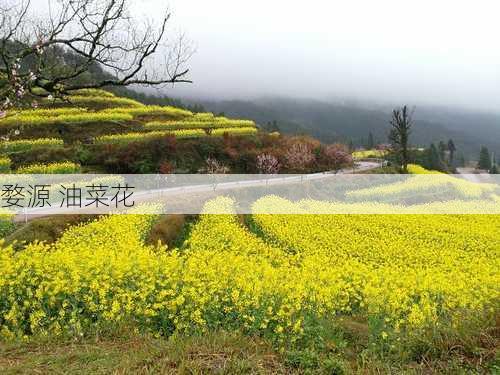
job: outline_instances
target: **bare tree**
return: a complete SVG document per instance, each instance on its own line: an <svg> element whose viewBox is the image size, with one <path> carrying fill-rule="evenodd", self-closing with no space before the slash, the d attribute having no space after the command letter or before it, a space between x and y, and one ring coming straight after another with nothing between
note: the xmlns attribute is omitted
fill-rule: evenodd
<svg viewBox="0 0 500 375"><path fill-rule="evenodd" d="M225 174L229 172L230 168L225 165L221 162L214 158L210 157L208 157L205 162L205 166L199 170L200 173L211 174Z"/></svg>
<svg viewBox="0 0 500 375"><path fill-rule="evenodd" d="M407 173L407 167L409 163L409 138L413 124L412 116L414 111L410 111L406 105L401 108L394 109L392 113L392 118L390 121L391 129L389 135L389 140L397 157L403 171Z"/></svg>
<svg viewBox="0 0 500 375"><path fill-rule="evenodd" d="M183 82L192 82L186 77L189 71L185 66L192 53L184 35L170 40L167 36L167 24L172 14L166 11L160 22L140 21L133 17L129 9L129 0L47 0L48 8L47 17L37 17L30 0L2 0L0 4L0 96L6 100L3 107L27 97L61 97L70 92L79 89L137 85L158 86ZM107 73L97 79L88 79L89 73L96 69L102 69Z"/></svg>

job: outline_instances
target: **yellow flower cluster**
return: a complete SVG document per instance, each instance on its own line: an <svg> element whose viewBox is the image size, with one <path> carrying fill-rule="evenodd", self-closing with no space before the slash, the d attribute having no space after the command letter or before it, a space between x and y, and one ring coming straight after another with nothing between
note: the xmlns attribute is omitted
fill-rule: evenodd
<svg viewBox="0 0 500 375"><path fill-rule="evenodd" d="M357 159L368 158L383 158L387 153L388 152L384 150L380 150L372 149L374 150L369 150L357 151L352 153L353 158Z"/></svg>
<svg viewBox="0 0 500 375"><path fill-rule="evenodd" d="M95 96L81 95L83 96L75 95L67 98L63 100L53 100L45 99L43 103L46 105L55 106L76 106L85 107L93 109L100 108L134 107L140 107L144 105L137 101L130 99L121 97L107 96L103 96L99 95Z"/></svg>
<svg viewBox="0 0 500 375"><path fill-rule="evenodd" d="M27 151L40 148L59 148L64 146L64 143L62 139L52 138L37 138L39 139L22 140L10 141L2 142L0 146L0 152L10 153L11 152L18 152Z"/></svg>
<svg viewBox="0 0 500 375"><path fill-rule="evenodd" d="M258 130L254 127L237 127L235 128L218 128L213 130L211 134L213 136L224 136L225 134L237 136L245 136L254 135L258 133Z"/></svg>
<svg viewBox="0 0 500 375"><path fill-rule="evenodd" d="M114 122L116 121L121 122L134 120L131 115L123 113L103 113L87 112L67 114L59 113L55 116L48 116L44 114L39 115L35 112L33 115L11 116L4 119L0 120L0 126L20 126L24 127L47 126L51 126L61 124L84 124L91 123Z"/></svg>
<svg viewBox="0 0 500 375"><path fill-rule="evenodd" d="M401 176L401 180L390 184L385 184L368 188L355 190L347 193L347 197L356 201L363 200L377 200L381 199L391 201L410 199L423 194L427 196L432 195L448 199L451 197L466 199L491 198L491 195L499 190L498 185L485 183L481 184L474 183L466 180L435 171L429 171L422 167L417 165L409 165L407 170L415 176L405 177Z"/></svg>
<svg viewBox="0 0 500 375"><path fill-rule="evenodd" d="M155 131L147 133L140 133L138 132L114 135L108 135L99 137L94 140L94 143L99 144L126 144L132 142L143 142L161 138L171 136L184 139L189 138L195 138L207 136L204 130L196 129L185 129L183 130L161 131Z"/></svg>
<svg viewBox="0 0 500 375"><path fill-rule="evenodd" d="M150 215L118 215L106 217L88 224L71 228L54 245L35 244L27 246L23 251L16 253L10 248L0 250L0 333L8 337L30 334L56 334L66 331L80 333L90 326L109 321L118 321L123 317L135 313L135 309L141 309L148 304L146 300L148 293L156 293L153 273L159 271L158 267L160 258L155 255L153 248L144 246L143 241L156 217L153 212L156 208L152 206Z"/></svg>
<svg viewBox="0 0 500 375"><path fill-rule="evenodd" d="M224 118L224 119L217 118L217 120L211 121L172 121L166 122L156 121L145 124L145 128L149 130L186 129L208 129L231 128L255 128L255 124L253 121L245 120L233 120Z"/></svg>
<svg viewBox="0 0 500 375"><path fill-rule="evenodd" d="M215 129L209 135L204 129L190 129L192 128L185 129L162 131L154 131L143 133L138 132L114 135L107 135L95 138L94 143L99 144L125 144L133 142L143 142L170 136L174 136L175 138L182 139L197 138L214 136L212 137L222 136L226 134L243 136L246 135L252 135L257 133L257 129L252 127L242 127L240 128L227 128Z"/></svg>
<svg viewBox="0 0 500 375"><path fill-rule="evenodd" d="M135 117L151 117L155 116L164 117L170 119L182 119L187 118L193 116L192 112L178 108L169 106L164 106L151 105L147 106L143 106L126 108L117 108L107 109L103 111L103 113L116 114L126 114L131 115Z"/></svg>
<svg viewBox="0 0 500 375"><path fill-rule="evenodd" d="M407 169L408 173L413 174L442 174L442 172L432 170L428 170L421 166L416 164L408 164Z"/></svg>
<svg viewBox="0 0 500 375"><path fill-rule="evenodd" d="M63 115L71 115L84 113L88 110L85 108L74 107L72 108L43 108L23 110L9 110L6 117L0 121L0 123L4 123L5 119L13 117L23 119L28 117L37 116L42 116L55 117Z"/></svg>
<svg viewBox="0 0 500 375"><path fill-rule="evenodd" d="M17 169L15 173L20 174L65 174L80 173L80 165L69 161L64 162L58 162L46 164L34 164L22 167Z"/></svg>

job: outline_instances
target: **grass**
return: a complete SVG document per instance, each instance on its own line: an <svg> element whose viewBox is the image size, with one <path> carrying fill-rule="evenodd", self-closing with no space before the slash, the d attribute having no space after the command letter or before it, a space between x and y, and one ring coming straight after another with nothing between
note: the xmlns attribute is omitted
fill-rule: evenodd
<svg viewBox="0 0 500 375"><path fill-rule="evenodd" d="M359 321L343 321L342 326L347 329L345 335L340 337L334 329L330 339L324 342L321 350L311 347L295 348L280 353L274 350L269 343L258 337L243 335L237 332L216 331L190 336L175 334L167 338L156 338L150 335L137 333L129 327L124 327L112 333L96 334L90 337L70 338L41 338L26 342L0 343L0 374L189 374L451 374L496 374L500 368L499 357L488 363L470 363L457 356L442 360L412 362L402 365L370 355L363 343L367 340L365 322Z"/></svg>
<svg viewBox="0 0 500 375"><path fill-rule="evenodd" d="M399 174L401 173L399 169L395 166L388 166L386 167L381 167L373 169L368 170L358 171L355 173L360 174Z"/></svg>
<svg viewBox="0 0 500 375"><path fill-rule="evenodd" d="M162 215L152 228L149 235L148 242L149 243L154 245L160 242L167 245L170 249L171 248L175 247L177 243L183 232L188 220L190 220L190 216L178 214L180 215Z"/></svg>
<svg viewBox="0 0 500 375"><path fill-rule="evenodd" d="M64 340L55 342L47 340L24 344L0 344L0 374L31 374L35 373L56 374L175 374L280 374L291 373L280 358L267 344L256 338L248 339L236 333L219 332L207 335L190 337L173 336L168 339L156 339L148 335L131 334L126 332L117 337L104 338L96 337L78 340Z"/></svg>
<svg viewBox="0 0 500 375"><path fill-rule="evenodd" d="M15 248L19 250L23 248L25 244L41 241L48 243L53 243L58 239L69 226L77 225L95 218L95 215L58 215L52 217L36 219L24 224L17 224L16 230L6 237L5 240L6 245L13 243Z"/></svg>

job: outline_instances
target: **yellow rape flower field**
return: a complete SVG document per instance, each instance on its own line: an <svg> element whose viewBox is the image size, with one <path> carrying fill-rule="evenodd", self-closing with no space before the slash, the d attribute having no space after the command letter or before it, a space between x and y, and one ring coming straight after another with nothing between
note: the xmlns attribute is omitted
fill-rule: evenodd
<svg viewBox="0 0 500 375"><path fill-rule="evenodd" d="M222 330L265 339L280 353L294 348L334 346L334 354L354 339L348 326L361 321L367 328L362 351L383 358L398 358L406 361L425 355L438 356L455 345L461 345L460 350L467 351L464 342L473 343L476 336L490 341L485 346L496 348L497 342L493 330L499 318L500 287L500 215L310 215L309 208L328 204L321 202L292 202L276 197L265 197L254 203L254 210L259 213L267 206L288 207L304 214L286 215L249 215L243 219L234 213L234 202L229 198L219 198L208 203L205 208L208 213L215 207L226 215L203 214L193 223L182 245L178 248L147 244L146 239L158 216L154 205L148 215L119 215L103 217L90 223L70 228L54 244L31 244L17 253L11 245L0 251L0 333L3 340L28 340L32 337L84 336L124 324L157 337L168 337L173 334L206 334Z"/></svg>

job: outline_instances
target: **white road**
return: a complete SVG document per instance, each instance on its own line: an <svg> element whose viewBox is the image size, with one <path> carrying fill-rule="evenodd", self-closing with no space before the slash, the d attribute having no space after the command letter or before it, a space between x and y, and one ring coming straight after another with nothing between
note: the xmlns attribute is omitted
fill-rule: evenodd
<svg viewBox="0 0 500 375"><path fill-rule="evenodd" d="M300 182L320 180L331 177L336 172L323 172L311 174L277 177L269 179L258 179L235 182L218 183L216 186L217 191L228 190L243 187L274 186L290 184ZM135 204L151 201L153 197L157 197L159 195L163 197L174 196L189 193L193 193L214 192L214 184L202 184L197 185L177 187L140 192L134 193L134 200ZM92 208L76 208L72 211L64 210L64 213L58 207L54 206L55 207L30 209L29 212L19 214L14 217L14 222L27 222L39 218L47 217L62 214L92 214ZM336 174L351 174L378 168L382 165L377 162L360 161L356 163L356 167L337 171Z"/></svg>

